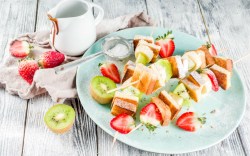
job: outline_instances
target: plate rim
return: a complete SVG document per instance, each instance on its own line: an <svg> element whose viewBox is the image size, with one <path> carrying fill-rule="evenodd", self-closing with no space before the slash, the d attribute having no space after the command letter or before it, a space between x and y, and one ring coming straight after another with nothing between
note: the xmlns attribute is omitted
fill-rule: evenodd
<svg viewBox="0 0 250 156"><path fill-rule="evenodd" d="M239 77L240 83L243 89L243 98L244 105L243 110L241 114L233 128L224 136L220 139L219 139L215 142L211 144L200 147L202 146L200 146L197 148L193 148L192 150L188 150L180 152L168 152L161 150L156 150L150 149L150 150L146 148L140 147L136 145L132 145L125 142L119 138L119 135L117 138L119 141L127 145L144 151L157 153L168 154L181 154L186 153L195 152L206 149L215 145L219 143L229 137L237 128L241 122L245 113L246 109L246 87L244 84L245 82L241 75L240 75L236 66L233 67L233 68L236 72L237 76ZM80 69L80 67L78 67L76 74L76 89L77 89L78 97L80 100L82 106L86 113L97 126L98 126L108 134L112 136L113 137L114 135L104 126L98 122L95 118L90 115L92 113L87 112L82 103L82 100L84 103L84 98L83 100L81 96L79 96L78 87L81 84L77 83L80 82L78 74ZM91 48L92 48L95 46L96 42L98 42L109 36L111 36L118 32L123 31L128 31L132 29L137 29L154 28L150 26L145 26L143 27L137 27L124 29L119 31L110 33L99 39L89 47L83 55L82 57L88 56L90 54L88 54ZM191 37L193 37L199 40L202 40L190 34L174 29L170 29L173 30L174 32L183 33ZM164 27L156 27L156 29L162 29L171 30L169 29Z"/></svg>

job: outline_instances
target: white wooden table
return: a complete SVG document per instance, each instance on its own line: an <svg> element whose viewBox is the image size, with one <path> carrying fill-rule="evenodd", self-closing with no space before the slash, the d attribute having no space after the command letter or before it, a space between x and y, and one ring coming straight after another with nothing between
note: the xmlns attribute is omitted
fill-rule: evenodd
<svg viewBox="0 0 250 156"><path fill-rule="evenodd" d="M0 90L0 156L11 155L67 155L84 155L89 156L93 155L108 156L112 154L115 156L123 155L127 156L136 155L162 155L159 154L142 151L129 146L118 141L114 149L111 149L112 137L107 134L92 121L84 111L78 99L69 100L68 103L73 106L76 111L76 121L71 131L63 135L57 135L48 130L43 121L43 118L46 111L53 103L47 94L42 95L29 100L23 100L16 96L10 95L2 88ZM139 11L144 10L163 27L179 30L195 36L206 41L209 33L212 41L218 49L227 49L225 52L227 56L236 60L249 53L250 45L250 0L92 0L96 3L102 6L105 11L105 18L113 18L117 16ZM22 33L48 29L50 24L45 13L49 10L48 0L0 0L0 57L1 61L8 55L4 53L8 40ZM217 145L201 151L185 154L190 156L199 155L220 155L235 156L250 155L250 101L248 98L246 112L240 126L226 139ZM247 91L246 96L250 98L250 62L248 58L236 65L240 73L245 80ZM205 26L208 27L209 32L206 31ZM203 20L203 17L206 21L206 26Z"/></svg>

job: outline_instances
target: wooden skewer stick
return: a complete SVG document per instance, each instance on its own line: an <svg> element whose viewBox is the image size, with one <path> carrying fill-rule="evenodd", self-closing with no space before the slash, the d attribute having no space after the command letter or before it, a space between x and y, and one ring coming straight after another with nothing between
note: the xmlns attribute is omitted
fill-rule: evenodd
<svg viewBox="0 0 250 156"><path fill-rule="evenodd" d="M141 123L138 125L132 130L127 134L129 134L141 127L143 124Z"/></svg>
<svg viewBox="0 0 250 156"><path fill-rule="evenodd" d="M119 133L117 130L116 133L115 132L112 144L112 149L117 139L117 137ZM138 125L127 134L129 134L141 127L143 124L141 123Z"/></svg>
<svg viewBox="0 0 250 156"><path fill-rule="evenodd" d="M126 88L139 82L141 80L136 80L138 81L135 81L126 85L118 87L119 88L115 88L111 90L107 91L108 94L118 90Z"/></svg>
<svg viewBox="0 0 250 156"><path fill-rule="evenodd" d="M117 137L119 133L117 130L116 133L115 132L112 144L112 149L116 141Z"/></svg>
<svg viewBox="0 0 250 156"><path fill-rule="evenodd" d="M156 27L156 25L158 24L154 23L152 30L150 34L151 38L152 37L155 31Z"/></svg>
<svg viewBox="0 0 250 156"><path fill-rule="evenodd" d="M241 61L250 56L250 54L248 54L244 56L233 62L235 64L236 64Z"/></svg>

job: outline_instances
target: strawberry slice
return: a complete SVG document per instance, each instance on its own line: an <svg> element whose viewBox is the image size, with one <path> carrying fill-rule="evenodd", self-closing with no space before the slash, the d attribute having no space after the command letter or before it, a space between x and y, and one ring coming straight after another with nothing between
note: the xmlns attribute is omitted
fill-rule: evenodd
<svg viewBox="0 0 250 156"><path fill-rule="evenodd" d="M35 73L39 68L37 61L30 59L24 59L26 60L22 60L19 65L18 70L20 76L26 81L30 84L33 82L33 78L35 74Z"/></svg>
<svg viewBox="0 0 250 156"><path fill-rule="evenodd" d="M65 55L59 52L55 51L46 51L48 52L44 52L39 59L39 61L38 61L40 66L44 68L52 68L58 66L63 63L65 59Z"/></svg>
<svg viewBox="0 0 250 156"><path fill-rule="evenodd" d="M212 88L216 93L219 89L219 86L218 81L214 73L209 69L205 69L204 68L203 73L207 74L207 75L209 78L212 84Z"/></svg>
<svg viewBox="0 0 250 156"><path fill-rule="evenodd" d="M213 56L217 56L217 51L214 45L207 42L207 45L206 45L208 49L210 54Z"/></svg>
<svg viewBox="0 0 250 156"><path fill-rule="evenodd" d="M20 58L23 58L29 55L31 48L33 48L28 42L24 41L15 40L11 45L9 51L10 52L12 56Z"/></svg>
<svg viewBox="0 0 250 156"><path fill-rule="evenodd" d="M103 76L107 77L114 81L116 83L120 83L121 79L120 81L120 75L118 69L116 65L112 63L105 63L103 64L99 64L100 68L100 70Z"/></svg>
<svg viewBox="0 0 250 156"><path fill-rule="evenodd" d="M162 116L158 108L155 103L150 103L148 104L142 108L141 112L140 113L140 119L141 123L145 125L149 130L150 131L154 131L157 126L161 124L163 120L162 117Z"/></svg>
<svg viewBox="0 0 250 156"><path fill-rule="evenodd" d="M206 118L204 117L197 117L194 112L185 112L187 113L183 113L177 120L176 125L180 128L187 131L193 132L197 130L197 129L201 127L202 124L205 124L206 120Z"/></svg>
<svg viewBox="0 0 250 156"><path fill-rule="evenodd" d="M159 54L162 58L164 58L172 56L174 52L175 48L175 44L173 40L174 38L172 34L172 31L168 31L166 35L165 33L164 36L158 36L156 39L156 40L155 44L161 46L161 48Z"/></svg>
<svg viewBox="0 0 250 156"><path fill-rule="evenodd" d="M123 113L121 114L120 114L115 117L110 121L110 125L112 128L120 133L125 134L129 133L129 132L135 128L135 122L133 118L131 118L133 117L127 114Z"/></svg>

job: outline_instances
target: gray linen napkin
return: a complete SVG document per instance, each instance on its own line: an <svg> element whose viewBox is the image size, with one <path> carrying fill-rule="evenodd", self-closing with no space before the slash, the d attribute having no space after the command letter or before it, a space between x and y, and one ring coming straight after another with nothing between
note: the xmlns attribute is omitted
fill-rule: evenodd
<svg viewBox="0 0 250 156"><path fill-rule="evenodd" d="M18 59L8 55L7 57L0 66L0 87L4 87L9 94L16 94L24 99L29 99L46 92L49 94L54 102L62 102L68 98L76 98L77 94L75 83L76 70L74 69L61 74L55 74L53 69L40 69L35 73L33 83L30 85L19 76L18 69ZM97 27L97 38L102 37L112 32L128 28L142 26L151 26L155 24L153 22L147 14L143 12L139 12L139 13L122 16L114 19L106 19L101 22ZM27 41L34 46L33 53L36 60L43 52L51 50L51 47L49 43L49 31L39 31L39 32L23 34L14 40L23 40ZM66 59L64 63L77 59L77 57L72 57L66 56ZM9 53L9 48L10 43L6 49L6 52Z"/></svg>

